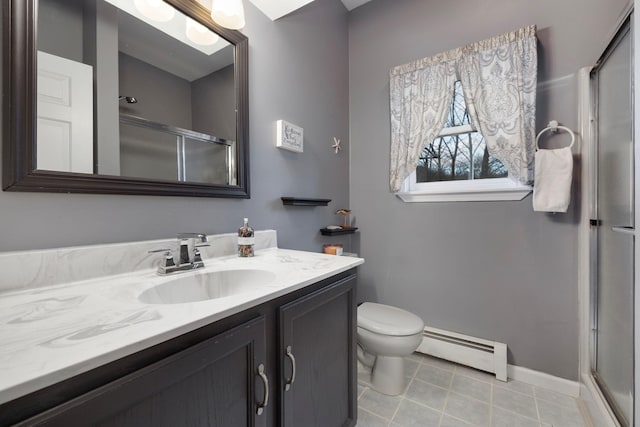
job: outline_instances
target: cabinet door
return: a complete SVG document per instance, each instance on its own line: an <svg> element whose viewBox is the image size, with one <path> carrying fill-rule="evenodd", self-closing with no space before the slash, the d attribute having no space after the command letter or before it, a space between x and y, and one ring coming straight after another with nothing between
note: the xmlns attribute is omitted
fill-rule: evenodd
<svg viewBox="0 0 640 427"><path fill-rule="evenodd" d="M281 409L281 425L285 427L342 427L355 425L356 417L356 386L355 335L356 329L355 276L351 276L334 284L285 305L279 309L280 339L279 345Z"/></svg>
<svg viewBox="0 0 640 427"><path fill-rule="evenodd" d="M227 427L266 426L265 416L259 408L265 399L265 391L268 387L267 380L258 371L265 362L265 323L263 317L259 317L95 390L27 421L22 425L71 426L75 425L109 427L140 427L144 426L163 427L189 426L198 427Z"/></svg>

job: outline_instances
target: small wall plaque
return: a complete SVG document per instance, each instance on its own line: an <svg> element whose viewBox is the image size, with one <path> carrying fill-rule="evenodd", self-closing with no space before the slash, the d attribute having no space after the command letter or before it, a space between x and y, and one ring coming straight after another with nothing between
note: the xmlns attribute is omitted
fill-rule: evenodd
<svg viewBox="0 0 640 427"><path fill-rule="evenodd" d="M297 126L283 120L278 120L276 123L276 146L279 148L301 153L303 152L303 128Z"/></svg>

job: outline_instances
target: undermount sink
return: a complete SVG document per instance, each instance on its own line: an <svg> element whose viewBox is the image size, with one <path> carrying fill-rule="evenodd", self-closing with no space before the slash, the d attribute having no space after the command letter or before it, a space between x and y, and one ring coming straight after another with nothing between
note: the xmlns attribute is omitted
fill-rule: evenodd
<svg viewBox="0 0 640 427"><path fill-rule="evenodd" d="M223 270L204 273L187 274L157 285L144 291L138 298L141 302L149 304L174 304L203 301L222 298L258 290L274 281L276 276L273 272L254 269L235 269L233 270Z"/></svg>

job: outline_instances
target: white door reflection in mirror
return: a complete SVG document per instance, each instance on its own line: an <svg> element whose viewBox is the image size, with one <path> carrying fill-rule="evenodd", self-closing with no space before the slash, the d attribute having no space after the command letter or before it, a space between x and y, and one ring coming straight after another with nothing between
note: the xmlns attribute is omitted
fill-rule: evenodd
<svg viewBox="0 0 640 427"><path fill-rule="evenodd" d="M39 51L38 55L37 110L37 169L46 170L86 173L93 173L93 70L91 66Z"/></svg>

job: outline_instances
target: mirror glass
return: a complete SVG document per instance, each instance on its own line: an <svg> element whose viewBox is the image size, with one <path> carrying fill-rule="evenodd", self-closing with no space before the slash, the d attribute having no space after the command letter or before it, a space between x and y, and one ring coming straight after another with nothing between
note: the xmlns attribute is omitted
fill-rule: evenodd
<svg viewBox="0 0 640 427"><path fill-rule="evenodd" d="M38 171L70 172L142 179L226 185L237 185L237 107L234 61L234 46L222 37L161 0L38 0L37 28L36 165Z"/></svg>

